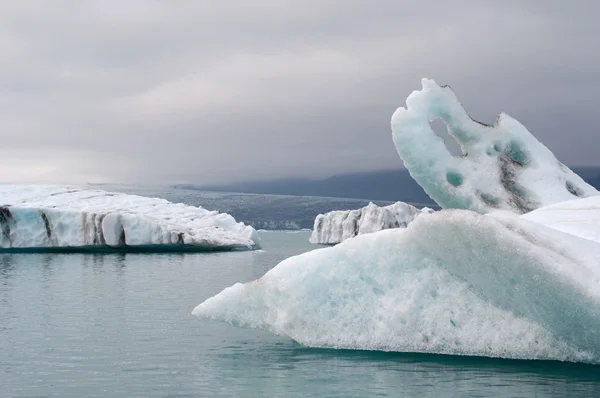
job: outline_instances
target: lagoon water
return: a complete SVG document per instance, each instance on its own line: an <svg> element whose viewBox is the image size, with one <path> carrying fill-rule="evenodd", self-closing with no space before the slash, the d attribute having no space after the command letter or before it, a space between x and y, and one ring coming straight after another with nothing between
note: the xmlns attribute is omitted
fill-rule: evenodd
<svg viewBox="0 0 600 398"><path fill-rule="evenodd" d="M284 258L315 248L308 243L309 231L293 232L260 232L265 251L192 254L0 254L0 397L208 397L381 396L441 397L446 396L600 396L600 367L556 362L512 361L493 359L394 353L325 350L306 348L290 340L259 331L242 329L192 316L191 311L198 303L236 282L244 282L257 278Z"/></svg>

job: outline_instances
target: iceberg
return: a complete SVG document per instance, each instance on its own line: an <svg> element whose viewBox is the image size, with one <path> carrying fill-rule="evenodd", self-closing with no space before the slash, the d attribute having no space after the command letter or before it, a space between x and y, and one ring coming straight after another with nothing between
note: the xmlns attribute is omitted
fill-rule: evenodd
<svg viewBox="0 0 600 398"><path fill-rule="evenodd" d="M422 79L422 91L415 91L406 99L406 108L402 107L395 112L391 121L394 142L398 152L410 174L434 201L444 208L470 209L482 214L501 209L523 214L549 204L600 194L600 193L563 164L519 122L502 112L493 126L473 121L465 111L450 87L440 87L433 80ZM446 124L448 132L461 146L463 156L455 157L449 153L442 139L434 133L429 124L439 118Z"/></svg>
<svg viewBox="0 0 600 398"><path fill-rule="evenodd" d="M407 99L407 108L398 109L392 119L393 138L398 151L410 173L432 198L446 210L416 217L407 227L383 230L345 240L337 246L324 248L286 259L257 280L244 284L238 283L199 304L193 311L196 316L227 322L236 326L263 329L312 347L413 352L600 363L600 194L560 162L516 120L502 113L493 127L479 124L468 116L450 89L424 78L422 91L413 92ZM454 157L448 152L441 138L434 134L429 122L441 118L462 147L463 157Z"/></svg>
<svg viewBox="0 0 600 398"><path fill-rule="evenodd" d="M260 244L257 233L252 227L239 223L230 215L182 204L176 204L160 199L96 190L47 186L0 186L0 250L81 250L85 249L134 250L222 250L259 248Z"/></svg>
<svg viewBox="0 0 600 398"><path fill-rule="evenodd" d="M422 213L421 210L409 204L402 202L397 202L388 206L380 207L371 202L366 206L356 210L340 210L318 215L315 219L313 231L310 238L310 242L316 244L336 244L355 236L374 232L385 229L394 228L404 228L419 215ZM424 207L423 212L428 214L434 210Z"/></svg>
<svg viewBox="0 0 600 398"><path fill-rule="evenodd" d="M194 315L226 322L236 326L264 329L312 347L452 354L508 358L600 362L600 247L598 243L559 231L507 212L483 215L463 210L444 210L424 217L418 217L405 229L390 229L349 239L336 246L316 250L286 259L258 280L244 284L235 284L197 306L193 311Z"/></svg>

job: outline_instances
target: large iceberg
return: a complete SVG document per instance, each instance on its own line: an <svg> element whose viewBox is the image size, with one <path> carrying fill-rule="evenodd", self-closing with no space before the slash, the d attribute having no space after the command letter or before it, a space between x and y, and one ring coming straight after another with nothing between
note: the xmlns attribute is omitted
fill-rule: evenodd
<svg viewBox="0 0 600 398"><path fill-rule="evenodd" d="M442 208L457 208L468 209L481 213L502 209L522 214L546 205L600 193L563 164L518 121L502 112L493 126L482 124L471 119L449 87L440 87L433 80L422 79L422 90L413 92L406 100L406 108L401 107L394 113L391 123L394 143L400 156L411 175ZM449 134L453 136L462 148L462 157L456 157L449 153L442 138L436 135L429 124L439 118L446 124Z"/></svg>
<svg viewBox="0 0 600 398"><path fill-rule="evenodd" d="M319 214L315 219L313 230L310 239L310 243L321 244L336 244L355 236L374 232L385 229L396 228L404 228L423 211L409 204L402 202L397 202L391 205L380 207L371 202L366 206L359 209L342 211L344 210L333 211L323 214ZM433 210L424 207L423 212L427 213Z"/></svg>
<svg viewBox="0 0 600 398"><path fill-rule="evenodd" d="M256 281L232 286L197 306L193 311L195 315L227 322L237 326L265 329L279 335L287 336L305 345L316 347L434 353L512 358L600 362L600 243L580 238L504 211L485 215L463 210L445 210L416 218L406 229L391 229L350 239L334 247L319 249L285 260ZM557 214L551 210L544 210L549 221ZM580 208L588 208L590 202L580 202ZM578 206L574 202L570 208L576 213ZM599 198L594 198L596 208L600 203Z"/></svg>
<svg viewBox="0 0 600 398"><path fill-rule="evenodd" d="M393 137L399 153L411 174L432 198L445 208L461 208L420 215L404 229L389 229L349 239L336 246L317 250L284 260L256 281L232 286L197 306L194 315L227 322L239 326L264 329L314 347L454 354L510 358L560 360L600 363L600 197L598 192L560 162L518 122L502 114L494 127L478 124L467 115L450 89L424 78L422 91L412 93L407 100L407 109L401 108L392 117ZM463 157L450 156L441 138L434 134L429 122L440 117L462 147Z"/></svg>
<svg viewBox="0 0 600 398"><path fill-rule="evenodd" d="M157 250L218 250L259 248L259 240L256 232L252 227L236 222L232 216L196 207L172 203L165 200L97 190L44 186L0 186L0 250L46 249L59 249L63 250L80 249Z"/></svg>

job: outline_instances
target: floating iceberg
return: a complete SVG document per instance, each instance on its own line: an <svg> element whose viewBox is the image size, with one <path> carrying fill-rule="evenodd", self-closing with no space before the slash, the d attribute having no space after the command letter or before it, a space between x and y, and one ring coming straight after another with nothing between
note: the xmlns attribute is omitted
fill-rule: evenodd
<svg viewBox="0 0 600 398"><path fill-rule="evenodd" d="M425 78L422 91L411 94L407 100L407 109L400 108L392 118L393 137L398 151L410 173L432 198L445 208L461 208L469 210L447 210L415 218L405 229L389 229L349 239L336 246L317 250L284 260L257 281L232 286L197 306L192 313L198 316L223 321L239 326L264 329L313 347L453 354L523 359L540 359L600 363L600 194L561 163L517 121L502 114L495 126L480 125L468 117L449 88L442 88ZM463 148L463 158L452 157L447 151L442 139L433 134L429 122L440 117Z"/></svg>
<svg viewBox="0 0 600 398"><path fill-rule="evenodd" d="M355 236L374 232L385 229L396 228L405 228L416 217L421 214L421 210L413 206L403 202L397 202L388 206L380 207L371 202L365 207L356 210L338 211L334 211L323 214L319 214L315 219L313 231L310 238L310 243L321 244L336 244ZM429 213L434 211L428 208L424 208L423 212Z"/></svg>
<svg viewBox="0 0 600 398"><path fill-rule="evenodd" d="M256 231L251 227L236 222L232 216L196 207L171 203L165 200L96 190L43 186L0 186L0 249L7 250L40 249L102 249L141 250L217 250L259 248L259 242Z"/></svg>
<svg viewBox="0 0 600 398"><path fill-rule="evenodd" d="M307 346L370 350L435 353L513 358L600 362L600 244L552 229L506 212L484 215L462 210L446 210L424 217L418 217L405 229L391 229L350 239L334 247L319 249L285 260L254 282L234 285L196 307L193 311L195 315L227 322L236 326L258 328L289 337Z"/></svg>
<svg viewBox="0 0 600 398"><path fill-rule="evenodd" d="M394 114L391 122L394 143L400 156L411 175L442 208L457 208L468 209L481 213L487 213L498 209L509 210L520 214L528 212L545 205L600 194L597 190L588 184L564 165L518 121L503 113L499 115L495 125L491 126L479 123L470 118L450 88L438 86L433 80L422 79L422 90L413 92L406 100L407 108L399 108ZM463 157L451 156L442 139L433 132L429 122L440 118L462 148Z"/></svg>

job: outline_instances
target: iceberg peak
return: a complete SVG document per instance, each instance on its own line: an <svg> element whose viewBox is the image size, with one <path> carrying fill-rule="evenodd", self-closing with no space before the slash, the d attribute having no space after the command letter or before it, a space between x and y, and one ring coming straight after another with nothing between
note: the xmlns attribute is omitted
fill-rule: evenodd
<svg viewBox="0 0 600 398"><path fill-rule="evenodd" d="M439 86L434 80L423 78L422 90L413 92L406 100L406 107L398 108L391 119L393 139L398 152L410 174L442 208L461 208L483 213L499 210L506 210L522 214L550 204L599 194L600 193L558 160L550 150L540 142L517 120L504 113L500 113L494 125L484 124L471 119L449 86ZM446 124L449 134L456 139L462 150L462 156L453 156L447 149L442 138L435 134L429 123L439 118Z"/></svg>

